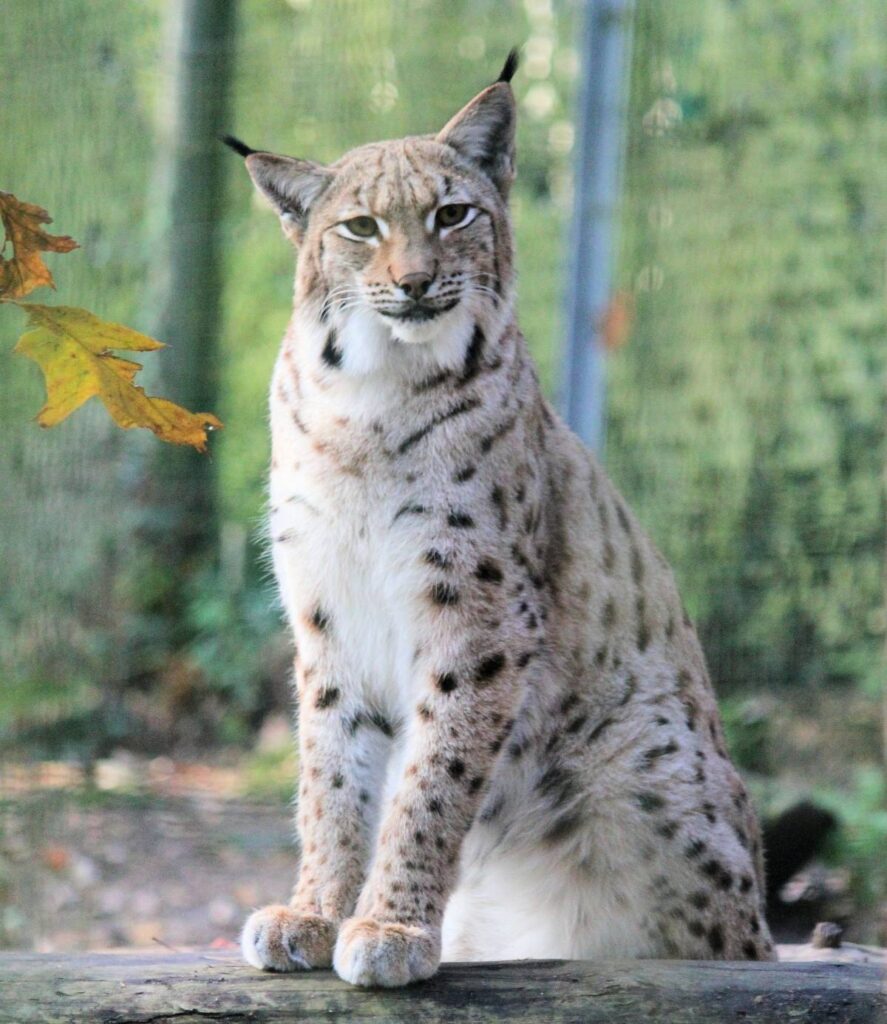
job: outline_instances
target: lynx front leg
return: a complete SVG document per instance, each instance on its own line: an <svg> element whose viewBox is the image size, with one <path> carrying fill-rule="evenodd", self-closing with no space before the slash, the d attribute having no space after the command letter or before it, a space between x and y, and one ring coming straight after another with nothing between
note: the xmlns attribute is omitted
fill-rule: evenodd
<svg viewBox="0 0 887 1024"><path fill-rule="evenodd" d="M433 975L439 964L441 923L448 896L455 882L460 847L476 813L485 785L519 699L519 657L495 646L495 633L464 647L456 669L444 659L452 644L441 646L429 669L424 694L416 709L404 776L380 831L371 873L362 892L354 917L342 924L336 946L333 965L341 978L358 985L398 986Z"/></svg>
<svg viewBox="0 0 887 1024"><path fill-rule="evenodd" d="M244 925L241 943L245 959L256 967L283 972L330 966L338 924L352 912L366 874L370 835L390 729L380 717L360 709L344 684L349 675L336 650L333 621L318 607L297 631L301 658L298 666L300 779L298 810L301 862L297 883L289 905L272 905L256 911Z"/></svg>

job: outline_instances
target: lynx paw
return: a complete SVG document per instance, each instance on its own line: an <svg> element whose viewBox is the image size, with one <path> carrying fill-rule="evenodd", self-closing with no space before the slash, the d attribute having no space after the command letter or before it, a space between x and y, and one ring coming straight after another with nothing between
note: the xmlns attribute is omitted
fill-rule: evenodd
<svg viewBox="0 0 887 1024"><path fill-rule="evenodd" d="M246 921L241 936L241 950L247 962L260 969L285 972L330 967L337 926L327 919L316 915L299 913L289 907L281 905L271 905L254 912Z"/></svg>
<svg viewBox="0 0 887 1024"><path fill-rule="evenodd" d="M436 970L440 961L440 935L422 927L393 923L384 923L366 917L350 919L341 926L333 959L334 969L342 979L356 985L394 987L430 977Z"/></svg>

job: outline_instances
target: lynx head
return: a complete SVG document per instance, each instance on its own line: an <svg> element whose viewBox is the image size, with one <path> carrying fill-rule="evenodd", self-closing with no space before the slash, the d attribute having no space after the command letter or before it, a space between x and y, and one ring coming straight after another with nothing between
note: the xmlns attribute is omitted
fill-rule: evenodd
<svg viewBox="0 0 887 1024"><path fill-rule="evenodd" d="M284 232L299 250L296 308L309 308L322 323L330 322L344 336L383 330L389 344L431 342L444 333L470 335L473 322L498 317L509 302L512 275L512 245L506 199L514 176L515 102L510 82L517 65L517 52L512 50L498 80L478 94L436 134L360 146L330 165L250 149L232 138L224 140L244 156L253 181L278 212Z"/></svg>

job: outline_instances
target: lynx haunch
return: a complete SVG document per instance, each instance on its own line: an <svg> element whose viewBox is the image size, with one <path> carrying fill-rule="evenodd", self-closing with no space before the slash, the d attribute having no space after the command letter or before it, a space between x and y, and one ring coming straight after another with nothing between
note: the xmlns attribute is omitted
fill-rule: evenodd
<svg viewBox="0 0 887 1024"><path fill-rule="evenodd" d="M291 900L253 913L242 931L243 955L256 967L284 971L330 966L354 984L397 986L432 975L441 960L624 957L771 959L775 956L763 914L762 856L757 822L742 783L729 759L700 645L666 565L594 458L548 406L515 318L513 248L507 195L514 176L515 104L510 82L517 60L512 53L499 79L476 97L437 134L361 146L329 166L258 151L230 139L299 251L294 310L275 368L271 392L270 528L276 576L296 644L301 864Z"/></svg>

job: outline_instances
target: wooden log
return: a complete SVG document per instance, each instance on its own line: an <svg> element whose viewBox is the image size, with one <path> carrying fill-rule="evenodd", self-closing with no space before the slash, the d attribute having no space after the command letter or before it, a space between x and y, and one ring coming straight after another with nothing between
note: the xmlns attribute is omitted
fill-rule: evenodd
<svg viewBox="0 0 887 1024"><path fill-rule="evenodd" d="M725 1024L729 1022L772 1024L795 1020L804 1024L887 1024L887 992L883 965L828 963L749 963L650 961L593 962L531 961L469 965L447 963L432 980L399 990L360 990L345 984L328 971L283 975L258 972L242 964L234 953L133 953L67 955L0 953L0 1023L7 1024L61 1024L99 1021L103 1024L189 1024L210 1021L262 1024L299 1021L370 1022L377 1024L450 1024L506 1021L515 1024L659 1024Z"/></svg>

